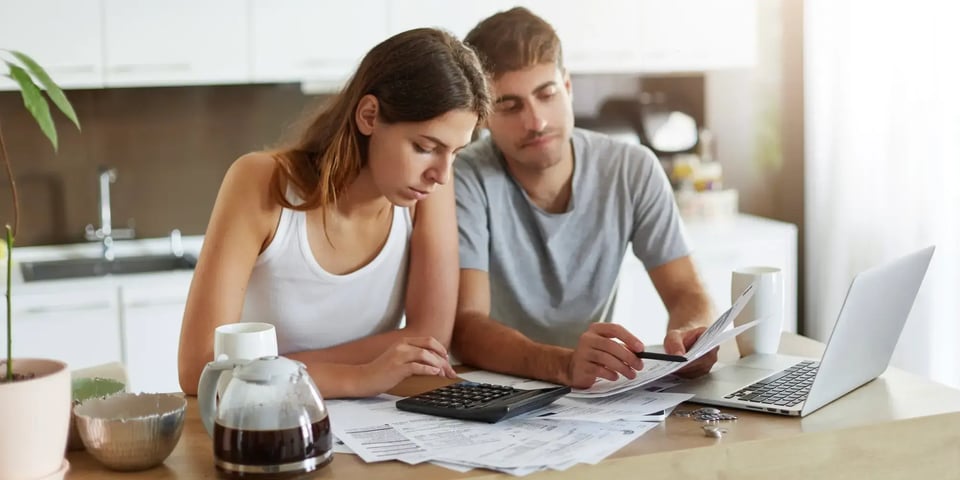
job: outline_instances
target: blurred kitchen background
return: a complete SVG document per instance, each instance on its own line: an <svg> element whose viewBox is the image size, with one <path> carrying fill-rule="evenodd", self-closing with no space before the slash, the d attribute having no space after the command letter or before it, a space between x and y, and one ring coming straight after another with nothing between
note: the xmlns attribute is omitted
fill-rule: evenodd
<svg viewBox="0 0 960 480"><path fill-rule="evenodd" d="M685 217L693 223L728 222L740 212L796 225L795 308L799 332L826 341L852 276L858 271L932 242L939 246L893 364L960 387L960 356L953 344L960 335L960 188L960 61L956 55L958 10L951 2L923 1L787 0L605 0L589 2L520 1L358 0L348 2L293 0L0 0L0 46L32 54L65 87L83 125L80 133L57 113L60 149L55 155L6 79L0 79L0 121L21 194L22 222L18 245L57 245L84 241L84 226L98 223L98 166L117 169L111 193L114 227L133 226L139 238L163 237L176 227L186 235L202 235L224 171L240 154L276 144L303 112L313 108L338 86L369 47L393 33L417 26L443 26L461 37L481 18L518 3L553 22L564 43L565 57L573 77L576 122L654 146L672 179ZM0 217L10 218L10 200L5 182L0 182Z"/></svg>

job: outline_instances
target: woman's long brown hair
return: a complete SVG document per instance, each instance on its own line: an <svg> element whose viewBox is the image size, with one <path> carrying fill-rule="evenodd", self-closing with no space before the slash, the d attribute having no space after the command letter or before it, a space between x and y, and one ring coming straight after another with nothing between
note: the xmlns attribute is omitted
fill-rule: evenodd
<svg viewBox="0 0 960 480"><path fill-rule="evenodd" d="M378 99L380 119L388 123L426 121L453 110L462 109L475 112L482 123L490 110L492 102L482 67L475 53L452 35L438 29L422 28L400 33L375 46L363 59L357 70L340 93L335 96L316 114L310 119L292 144L275 152L279 167L271 185L271 195L285 208L308 210L335 204L338 197L366 164L368 138L360 133L356 123L355 112L361 97L371 93ZM292 204L286 197L284 189L290 184L298 193L303 202Z"/></svg>

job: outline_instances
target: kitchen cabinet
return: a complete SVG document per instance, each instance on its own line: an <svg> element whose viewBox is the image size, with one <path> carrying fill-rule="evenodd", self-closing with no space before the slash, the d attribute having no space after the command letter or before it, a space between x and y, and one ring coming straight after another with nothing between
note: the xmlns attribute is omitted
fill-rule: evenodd
<svg viewBox="0 0 960 480"><path fill-rule="evenodd" d="M527 8L550 23L557 32L562 42L565 65L570 71L578 73L629 72L640 68L640 57L638 53L636 31L636 19L639 14L637 4L632 0L597 0L593 2L560 2L548 0L534 0L478 2L452 2L441 0L413 0L401 2L392 1L389 14L390 34L413 28L427 26L441 27L463 39L469 31L485 18L497 12L520 6Z"/></svg>
<svg viewBox="0 0 960 480"><path fill-rule="evenodd" d="M678 71L698 71L722 68L750 67L755 61L756 39L756 0L733 0L722 2L703 0L598 0L591 2L558 2L554 0L531 0L461 3L438 0L412 0L390 3L389 22L391 34L421 26L437 26L447 29L462 39L479 21L494 13L517 6L526 7L552 25L561 39L565 65L570 72L578 74L605 73L654 73Z"/></svg>
<svg viewBox="0 0 960 480"><path fill-rule="evenodd" d="M597 0L593 2L560 2L549 0L495 0L484 2L454 2L442 0L358 0L348 3L306 0L167 0L36 0L30 1L0 0L0 48L16 48L34 56L64 88L80 88L288 82L304 82L336 88L353 72L365 53L390 35L416 27L439 26L462 38L483 18L516 5L525 6L552 23L563 41L565 64L575 74L604 73L638 74L750 67L756 58L757 0ZM12 81L0 78L0 89L12 89Z"/></svg>
<svg viewBox="0 0 960 480"><path fill-rule="evenodd" d="M244 2L233 0L206 0L199 2L187 0L103 0L103 25L105 80L106 86L134 86L245 83L249 81L248 45L248 10Z"/></svg>
<svg viewBox="0 0 960 480"><path fill-rule="evenodd" d="M192 270L178 270L150 273L73 278L58 280L24 282L15 264L14 275L14 352L16 357L39 356L67 361L71 370L120 361L125 365L129 392L179 392L177 356L182 318L193 274ZM91 257L100 253L100 246L94 243L16 248L15 256L18 262L49 261ZM170 238L122 240L114 245L118 257L169 254ZM203 237L191 236L181 238L185 254L196 256L201 248ZM5 280L5 271L0 271L0 284ZM5 340L5 329L0 329L0 339Z"/></svg>
<svg viewBox="0 0 960 480"><path fill-rule="evenodd" d="M757 39L757 0L725 0L721 2L709 0L635 0L639 13L634 19L635 40L641 60L641 70L649 73L695 71L752 67L756 61Z"/></svg>
<svg viewBox="0 0 960 480"><path fill-rule="evenodd" d="M122 361L122 351L119 325L117 321L118 303L116 291L92 286L88 288L72 288L44 294L15 294L13 298L13 356L20 358L38 357L56 359L66 362L71 370L112 362ZM0 344L6 346L7 334L3 327L0 331Z"/></svg>
<svg viewBox="0 0 960 480"><path fill-rule="evenodd" d="M387 37L387 0L354 0L347 3L306 0L251 0L251 42L252 74L254 82L280 82L321 80L339 84L351 74L367 51Z"/></svg>
<svg viewBox="0 0 960 480"><path fill-rule="evenodd" d="M739 215L730 220L716 221L687 221L686 228L693 252L691 256L718 315L730 306L731 273L735 269L748 266L771 266L782 268L785 300L783 325L784 331L797 332L797 230L795 225L750 215ZM661 344L667 325L667 312L652 284L643 265L628 248L621 270L619 287L613 314L613 321L624 325L646 343Z"/></svg>
<svg viewBox="0 0 960 480"><path fill-rule="evenodd" d="M640 71L643 65L637 34L637 22L642 13L636 0L597 0L590 2L560 2L548 0L520 0L517 4L525 7L543 18L553 26L562 42L565 65L570 72L579 74L600 73L627 73Z"/></svg>
<svg viewBox="0 0 960 480"><path fill-rule="evenodd" d="M411 0L397 1L390 1L388 14L389 22L389 35L420 27L439 27L452 33L462 40L481 20L499 11L506 10L514 6L514 2L507 0L494 0L478 2L452 2L448 0Z"/></svg>
<svg viewBox="0 0 960 480"><path fill-rule="evenodd" d="M120 323L122 327L127 372L129 380L128 390L135 392L177 392L181 390L178 379L178 349L181 326L190 280L190 275L179 274L168 279L147 284L120 287Z"/></svg>
<svg viewBox="0 0 960 480"><path fill-rule="evenodd" d="M101 53L103 46L101 34L101 0L0 0L0 48L21 51L40 63L54 80L64 88L94 88L103 86L103 63ZM14 80L0 76L0 90L14 90ZM0 68L0 72L6 73L5 66Z"/></svg>

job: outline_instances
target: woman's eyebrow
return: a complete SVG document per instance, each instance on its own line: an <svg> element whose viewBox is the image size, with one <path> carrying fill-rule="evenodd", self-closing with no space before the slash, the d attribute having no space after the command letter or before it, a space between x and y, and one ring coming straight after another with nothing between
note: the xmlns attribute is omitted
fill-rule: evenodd
<svg viewBox="0 0 960 480"><path fill-rule="evenodd" d="M418 135L422 138L430 141L445 149L449 148L450 147L437 138L432 136L426 135Z"/></svg>

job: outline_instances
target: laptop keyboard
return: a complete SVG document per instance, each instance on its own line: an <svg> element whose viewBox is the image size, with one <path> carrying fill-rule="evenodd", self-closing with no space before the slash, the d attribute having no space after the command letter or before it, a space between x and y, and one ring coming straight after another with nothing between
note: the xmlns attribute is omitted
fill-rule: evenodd
<svg viewBox="0 0 960 480"><path fill-rule="evenodd" d="M806 398L819 367L819 362L813 361L803 361L787 369L776 373L726 396L723 398L782 406L791 407L803 402Z"/></svg>

